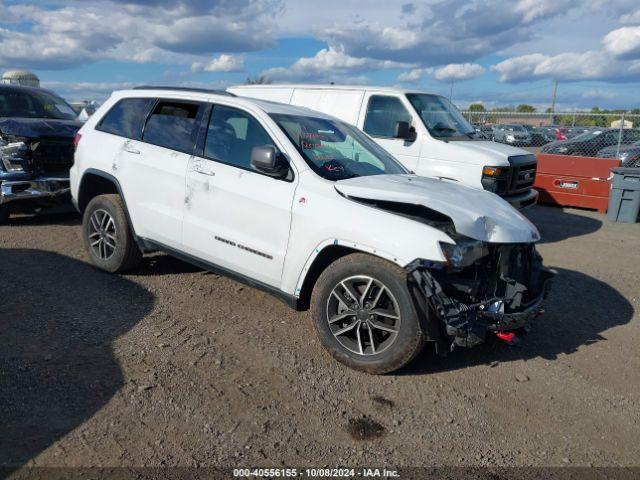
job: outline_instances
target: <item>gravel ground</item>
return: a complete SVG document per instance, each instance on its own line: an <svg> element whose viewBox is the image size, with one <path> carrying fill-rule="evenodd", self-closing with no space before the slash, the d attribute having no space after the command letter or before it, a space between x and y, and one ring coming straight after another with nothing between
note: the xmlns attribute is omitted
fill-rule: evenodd
<svg viewBox="0 0 640 480"><path fill-rule="evenodd" d="M547 264L559 271L545 314L519 348L488 344L472 350L457 350L442 360L427 349L409 368L388 376L371 376L350 370L333 361L318 344L307 312L295 312L266 294L159 254L146 256L142 267L131 275L113 276L90 267L81 245L79 219L76 215L20 217L0 229L0 466L15 468L23 466L357 466L484 465L631 466L640 464L640 370L639 343L640 225L611 224L594 212L537 206L529 215L544 235L540 250Z"/></svg>

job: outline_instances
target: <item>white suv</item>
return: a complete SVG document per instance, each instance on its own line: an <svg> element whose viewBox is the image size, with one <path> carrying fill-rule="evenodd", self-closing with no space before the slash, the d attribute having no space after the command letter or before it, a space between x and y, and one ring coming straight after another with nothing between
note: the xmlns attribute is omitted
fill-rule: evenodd
<svg viewBox="0 0 640 480"><path fill-rule="evenodd" d="M115 93L81 128L70 179L73 200L83 217L84 241L92 262L100 268L115 273L134 268L145 251L159 250L274 293L298 309L311 308L315 327L324 346L342 363L370 373L386 373L407 364L431 340L443 354L455 346L473 346L489 336L513 340L513 333L538 314L552 272L543 267L533 245L540 237L535 227L520 213L495 194L446 181L414 176L360 130L332 117L303 108L237 97L221 92L148 87Z"/></svg>

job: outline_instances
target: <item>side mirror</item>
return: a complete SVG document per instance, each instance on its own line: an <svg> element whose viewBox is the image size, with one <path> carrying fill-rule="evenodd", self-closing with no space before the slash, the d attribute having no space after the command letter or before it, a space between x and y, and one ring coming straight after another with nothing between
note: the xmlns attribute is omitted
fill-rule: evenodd
<svg viewBox="0 0 640 480"><path fill-rule="evenodd" d="M403 121L398 121L395 125L395 133L394 138L401 139L409 141L414 141L416 138L416 133L415 129L411 126L409 122Z"/></svg>
<svg viewBox="0 0 640 480"><path fill-rule="evenodd" d="M289 164L282 154L277 151L275 147L266 145L264 146L254 147L251 152L250 164L255 170L275 178L283 178L287 176L289 171Z"/></svg>

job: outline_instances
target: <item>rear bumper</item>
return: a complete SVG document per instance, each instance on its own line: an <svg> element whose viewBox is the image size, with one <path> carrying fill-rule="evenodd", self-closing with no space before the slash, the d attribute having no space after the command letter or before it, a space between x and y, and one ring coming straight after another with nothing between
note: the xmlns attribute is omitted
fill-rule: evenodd
<svg viewBox="0 0 640 480"><path fill-rule="evenodd" d="M9 202L30 200L47 199L69 193L69 176L58 175L56 176L41 176L33 179L23 180L3 181L0 185L0 204L10 203Z"/></svg>
<svg viewBox="0 0 640 480"><path fill-rule="evenodd" d="M513 195L503 196L502 198L511 204L515 208L519 210L526 209L536 204L538 199L539 194L537 190L531 189L525 192Z"/></svg>

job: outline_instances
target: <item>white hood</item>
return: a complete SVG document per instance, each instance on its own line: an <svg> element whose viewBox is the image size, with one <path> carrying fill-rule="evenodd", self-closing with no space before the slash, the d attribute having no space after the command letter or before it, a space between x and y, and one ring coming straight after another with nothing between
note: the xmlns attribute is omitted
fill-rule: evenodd
<svg viewBox="0 0 640 480"><path fill-rule="evenodd" d="M496 243L530 243L541 239L538 230L527 218L501 198L492 193L443 180L412 175L373 175L337 181L334 187L341 193L349 197L421 205L441 213L451 218L458 233L477 240Z"/></svg>
<svg viewBox="0 0 640 480"><path fill-rule="evenodd" d="M470 140L468 141L451 141L446 144L446 149L437 149L438 153L436 157L446 160L454 158L458 161L476 165L484 165L505 166L509 165L508 158L513 156L530 155L531 153L522 149L501 143L484 140ZM432 152L432 143L426 146Z"/></svg>

